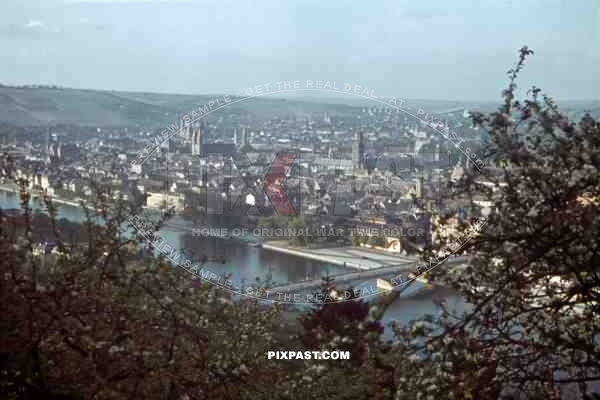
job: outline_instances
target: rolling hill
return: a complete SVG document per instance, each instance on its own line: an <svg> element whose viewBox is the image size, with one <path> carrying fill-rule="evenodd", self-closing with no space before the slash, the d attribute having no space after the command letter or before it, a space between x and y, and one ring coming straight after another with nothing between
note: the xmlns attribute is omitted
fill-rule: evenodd
<svg viewBox="0 0 600 400"><path fill-rule="evenodd" d="M48 87L43 86L13 87L0 85L0 123L23 127L28 126L47 126L61 124L70 124L82 126L101 127L109 126L159 128L170 126L180 118L216 99L223 99L223 95L191 95L91 90ZM270 97L257 97L228 105L225 109L215 112L214 116L230 114L250 114L259 115L264 114L307 113L331 111L341 114L350 114L358 112L359 107L386 106L381 103L363 99L359 101L353 98L314 98L291 97L286 99ZM458 110L466 106L456 101L422 100L408 100L402 107L415 114L420 108L434 114ZM598 101L558 102L565 111L580 110L598 111L600 106ZM478 104L475 109L489 111L495 109L496 105L492 103ZM241 98L232 96L230 100L236 100Z"/></svg>
<svg viewBox="0 0 600 400"><path fill-rule="evenodd" d="M208 102L218 99L223 103L223 95L192 95L107 91L44 87L17 87L0 86L0 122L17 126L47 126L61 124L98 127L111 126L158 128L165 127L177 122L179 118L205 106ZM333 107L340 112L351 112L356 109L356 105L342 104L331 105L331 102L316 102L308 100L286 99L267 97L257 97L228 105L225 109L214 112L215 116L233 113L258 115L266 113L272 114L292 112L305 113L331 111ZM232 101L240 99L240 97L229 96Z"/></svg>

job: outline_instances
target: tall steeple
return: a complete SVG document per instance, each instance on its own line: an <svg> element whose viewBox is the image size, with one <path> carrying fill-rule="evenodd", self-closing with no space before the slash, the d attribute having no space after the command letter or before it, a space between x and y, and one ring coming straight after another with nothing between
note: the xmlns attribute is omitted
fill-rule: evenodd
<svg viewBox="0 0 600 400"><path fill-rule="evenodd" d="M51 155L50 142L50 128L48 128L46 133L45 140L44 155L45 153L45 161L46 163L50 163L51 161L52 153Z"/></svg>
<svg viewBox="0 0 600 400"><path fill-rule="evenodd" d="M193 124L191 120L189 120L188 123L188 127L187 131L188 137L191 141L192 140L193 130Z"/></svg>
<svg viewBox="0 0 600 400"><path fill-rule="evenodd" d="M191 139L191 145L192 155L196 155L201 156L202 154L202 143L203 139L202 136L203 132L201 126L196 128L192 128Z"/></svg>
<svg viewBox="0 0 600 400"><path fill-rule="evenodd" d="M242 127L241 143L241 147L247 146L248 144L248 134L247 129L245 126L243 129Z"/></svg>
<svg viewBox="0 0 600 400"><path fill-rule="evenodd" d="M352 157L353 165L354 169L358 170L360 169L364 169L364 133L361 127L360 129L356 128L354 132L352 148Z"/></svg>

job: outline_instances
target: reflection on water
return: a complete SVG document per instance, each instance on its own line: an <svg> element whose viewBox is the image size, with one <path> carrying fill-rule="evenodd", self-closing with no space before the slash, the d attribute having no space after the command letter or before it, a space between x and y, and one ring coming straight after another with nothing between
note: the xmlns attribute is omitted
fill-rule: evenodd
<svg viewBox="0 0 600 400"><path fill-rule="evenodd" d="M386 327L385 336L390 339L392 335L391 329L388 329L388 324L397 321L404 324L423 316L429 314L435 315L441 311L435 301L443 300L446 308L454 314L458 314L465 310L465 304L463 299L455 294L452 290L438 287L425 293L413 296L409 298L400 298L390 305L383 318L383 322Z"/></svg>
<svg viewBox="0 0 600 400"><path fill-rule="evenodd" d="M314 279L327 274L333 275L342 273L346 271L343 267L270 251L257 247L253 247L233 239L227 240L209 237L192 237L191 235L166 229L160 232L161 237L171 246L186 255L186 259L191 259L198 263L204 256L209 260L204 265L206 270L210 271L219 276L230 274L234 287L239 288L243 280L246 285L253 283L257 278L264 279L268 274L272 276L272 281L277 284L292 282L297 282L307 279Z"/></svg>
<svg viewBox="0 0 600 400"><path fill-rule="evenodd" d="M236 288L254 283L257 278L264 279L270 274L274 283L297 282L308 279L316 279L327 274L334 275L349 271L343 267L275 252L258 247L252 247L238 241L207 237L193 237L189 234L166 228L158 232L162 239L173 249L184 254L185 259L192 259L198 263L204 255L208 260L203 266L209 271L221 276L231 274L230 279ZM416 296L397 299L389 308L384 317L385 325L395 320L405 323L420 316L439 312L439 307L434 303L435 298L444 299L451 310L463 311L465 303L449 289L437 288ZM84 222L84 213L80 208L58 204L58 218L65 218L74 222ZM0 191L0 209L21 208L16 195L5 191ZM354 288L375 288L375 280L354 283ZM44 209L39 200L33 199L30 204L33 210ZM386 329L386 337L391 335L390 329Z"/></svg>
<svg viewBox="0 0 600 400"><path fill-rule="evenodd" d="M55 206L57 209L57 218L64 218L70 221L77 222L84 222L84 214L81 208L63 205L56 203ZM20 209L21 207L20 200L16 194L2 190L0 190L0 208L5 209ZM46 208L39 198L32 198L29 203L30 208L35 211L38 210L45 210Z"/></svg>

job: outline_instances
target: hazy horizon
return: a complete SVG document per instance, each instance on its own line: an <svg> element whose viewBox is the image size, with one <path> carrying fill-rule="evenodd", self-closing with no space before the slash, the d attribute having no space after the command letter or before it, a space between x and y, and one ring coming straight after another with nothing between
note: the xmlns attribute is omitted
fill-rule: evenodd
<svg viewBox="0 0 600 400"><path fill-rule="evenodd" d="M447 101L497 101L506 83L506 71L515 62L518 49L525 43L535 51L519 81L519 86L525 90L534 84L558 100L597 100L600 86L596 70L600 60L600 1L532 0L527 2L458 0L450 4L432 0L419 2L380 0L368 4L339 1L328 3L297 0L282 4L271 0L255 3L248 1L137 1L133 0L59 1L6 0L0 7L0 84L54 84L71 88L198 95L229 94L243 95L246 88L278 82L315 80L344 82L369 88L378 96ZM310 98L336 98L339 93L302 92L278 97Z"/></svg>

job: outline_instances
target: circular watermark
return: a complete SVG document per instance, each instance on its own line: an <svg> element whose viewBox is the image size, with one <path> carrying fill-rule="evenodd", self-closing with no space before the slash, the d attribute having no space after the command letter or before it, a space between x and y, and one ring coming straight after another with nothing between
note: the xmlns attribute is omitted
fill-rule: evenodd
<svg viewBox="0 0 600 400"><path fill-rule="evenodd" d="M206 261L196 262L161 239L156 239L151 228L147 230L145 221L136 216L129 221L133 227L145 237L160 254L195 277L241 296L289 304L310 304L337 301L348 301L406 289L416 282L426 283L423 278L427 273L444 264L467 263L469 258L458 256L460 252L472 238L456 244L453 251L426 265L417 257L398 257L398 263L361 270L361 263L344 262L344 266L355 268L345 273L332 276L336 285L345 285L355 282L376 281L376 283L350 289L339 288L328 294L321 291L322 278L273 286L252 285L235 287L232 280L226 275L220 276L206 268ZM324 80L293 80L256 85L243 90L245 96L233 97L229 95L214 98L186 115L169 128L162 131L158 138L142 152L142 165L152 158L167 142L170 148L173 138L189 135L182 142L191 142L192 154L201 158L202 139L194 125L216 112L232 105L258 97L298 91L317 91L343 94L369 100L377 105L412 118L417 123L417 127L408 131L415 139L415 157L419 157L418 148L432 143L433 135L438 135L465 158L465 167L484 168L482 159L473 148L478 141L462 137L448 125L447 118L434 118L445 113L429 113L420 108L413 112L404 100L394 97L385 98L375 95L374 90L360 85ZM397 239L397 247L406 238L423 238L431 234L430 225L408 225L404 221L394 226L371 224L367 228L348 230L294 229L292 233L289 228L238 228L228 229L212 227L191 228L192 236L219 237L227 239L254 236L297 240L321 236L338 236L342 241L349 236L358 237L357 246L383 252ZM297 148L277 154L267 173L257 178L261 181L264 192L276 214L286 217L297 217L296 211L288 198L282 185L298 155ZM278 250L293 256L306 256L327 263L328 258L296 246ZM362 134L357 139L355 135L352 148L353 158L348 162L364 161L364 140ZM222 194L216 193L212 206L217 208L223 202ZM478 223L477 229L484 225L489 215L489 208ZM210 208L211 202L208 198L204 210ZM363 159L357 161L356 152ZM245 133L242 141L247 142ZM439 161L439 151L435 157Z"/></svg>

